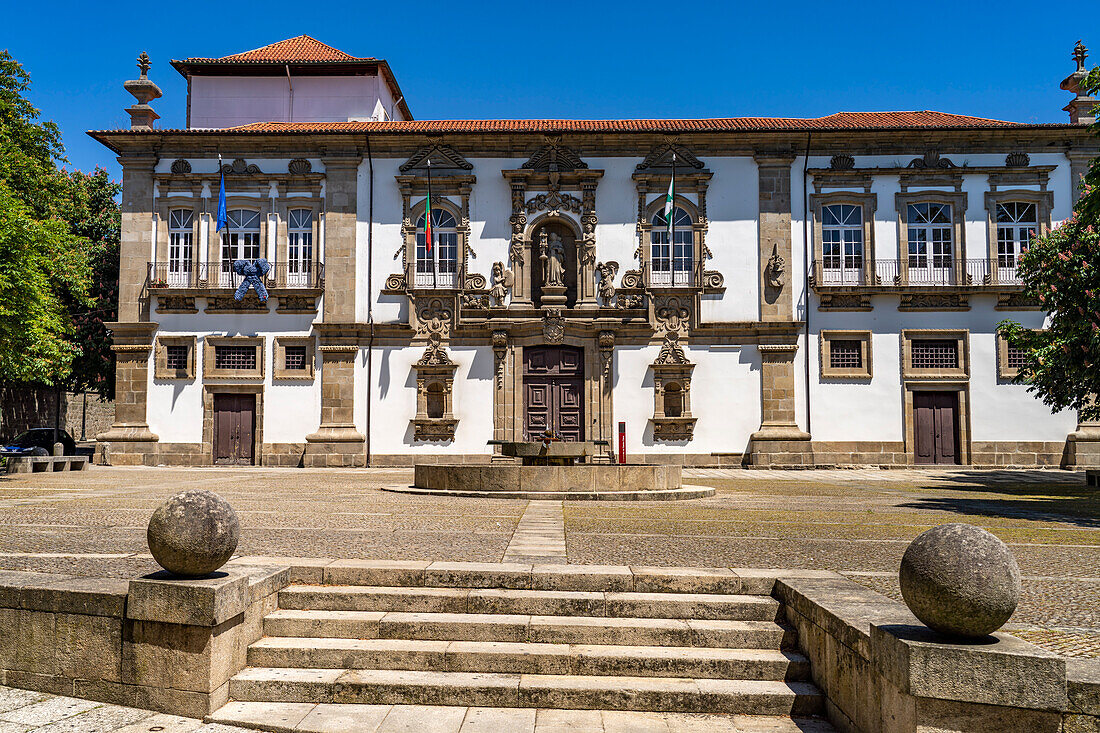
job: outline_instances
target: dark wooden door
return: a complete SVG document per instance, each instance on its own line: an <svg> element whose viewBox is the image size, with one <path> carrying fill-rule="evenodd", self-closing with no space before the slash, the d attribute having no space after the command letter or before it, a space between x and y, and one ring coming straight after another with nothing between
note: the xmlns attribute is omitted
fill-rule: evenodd
<svg viewBox="0 0 1100 733"><path fill-rule="evenodd" d="M583 349L565 346L541 346L524 348L524 427L526 435L533 439L537 434L549 429L560 435L564 441L577 442L584 440L583 361Z"/></svg>
<svg viewBox="0 0 1100 733"><path fill-rule="evenodd" d="M214 462L218 464L239 465L248 465L253 463L255 422L255 395L226 393L214 395Z"/></svg>
<svg viewBox="0 0 1100 733"><path fill-rule="evenodd" d="M940 392L918 391L913 393L914 409L915 462L919 464L959 464L958 435L958 392Z"/></svg>

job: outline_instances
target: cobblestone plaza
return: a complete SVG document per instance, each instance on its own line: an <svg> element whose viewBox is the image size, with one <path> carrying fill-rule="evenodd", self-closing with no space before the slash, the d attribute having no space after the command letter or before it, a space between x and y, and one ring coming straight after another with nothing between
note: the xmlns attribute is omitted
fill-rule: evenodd
<svg viewBox="0 0 1100 733"><path fill-rule="evenodd" d="M897 569L905 546L918 534L939 523L966 522L985 527L1009 544L1024 575L1020 606L1007 628L1029 641L1068 656L1100 658L1100 494L1087 487L1082 473L1056 471L880 470L754 471L686 468L683 483L716 487L715 497L682 502L531 502L520 500L439 499L391 493L380 489L411 483L412 470L168 469L97 467L86 472L9 477L0 483L0 569L33 570L77 575L133 577L158 568L147 552L145 533L149 515L166 497L187 488L210 488L230 501L240 516L242 532L238 555L500 562L534 554L588 564L831 569L898 600Z"/></svg>

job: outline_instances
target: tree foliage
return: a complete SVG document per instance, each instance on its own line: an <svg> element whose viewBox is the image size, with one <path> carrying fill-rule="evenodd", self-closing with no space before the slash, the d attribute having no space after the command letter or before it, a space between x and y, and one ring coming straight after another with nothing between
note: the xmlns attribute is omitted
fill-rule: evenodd
<svg viewBox="0 0 1100 733"><path fill-rule="evenodd" d="M1020 259L1017 271L1023 281L1025 295L1037 300L1048 314L1046 328L1033 331L1011 321L1002 322L999 327L1010 346L1024 352L1024 363L1015 379L1053 409L1076 409L1085 420L1100 419L1100 404L1094 397L1100 393L1100 159L1093 159L1085 176L1080 196L1072 217L1045 235L1036 237ZM1091 94L1100 89L1100 68L1093 68L1084 84ZM1092 131L1100 136L1100 123L1092 125Z"/></svg>
<svg viewBox="0 0 1100 733"><path fill-rule="evenodd" d="M118 270L97 261L107 257L112 242L117 253L117 235L108 230L117 226L116 204L107 201L116 191L104 173L68 175L57 167L64 162L60 133L55 123L39 120L40 112L24 96L30 86L30 77L7 51L0 51L0 379L61 385L68 381L75 361L84 357L81 343L87 336L84 320L96 309L89 295L99 299L101 287L91 294L92 262L114 280ZM88 383L88 377L79 377L80 384Z"/></svg>

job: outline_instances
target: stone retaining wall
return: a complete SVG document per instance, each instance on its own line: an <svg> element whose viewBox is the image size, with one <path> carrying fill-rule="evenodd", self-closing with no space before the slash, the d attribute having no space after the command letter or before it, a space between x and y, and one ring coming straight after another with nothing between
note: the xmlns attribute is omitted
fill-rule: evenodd
<svg viewBox="0 0 1100 733"><path fill-rule="evenodd" d="M484 466L470 465L419 465L415 465L414 484L417 488L447 490L558 492L574 491L607 492L653 490L662 491L681 488L681 467L677 465L641 465L585 464L569 466L525 466L501 464Z"/></svg>
<svg viewBox="0 0 1100 733"><path fill-rule="evenodd" d="M921 625L905 606L838 575L832 578L779 577L774 595L785 604L787 619L797 630L799 647L811 662L813 680L826 695L827 716L840 731L868 733L914 733L918 731L997 731L1001 733L1093 733L1100 730L1100 659L1068 663L1066 659L1007 634L995 633L987 643L953 644Z"/></svg>
<svg viewBox="0 0 1100 733"><path fill-rule="evenodd" d="M167 579L160 573L133 580L79 577L0 570L0 657L0 685L4 685L201 718L227 702L229 678L245 666L247 646L262 636L262 619L277 607L277 591L289 584L287 569L236 566L210 579L187 580Z"/></svg>

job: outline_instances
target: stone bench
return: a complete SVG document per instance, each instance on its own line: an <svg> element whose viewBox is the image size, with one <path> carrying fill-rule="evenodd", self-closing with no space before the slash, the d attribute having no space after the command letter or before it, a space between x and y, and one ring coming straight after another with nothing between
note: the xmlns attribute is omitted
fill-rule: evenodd
<svg viewBox="0 0 1100 733"><path fill-rule="evenodd" d="M7 456L7 473L19 473L73 471L83 471L89 464L89 456Z"/></svg>

